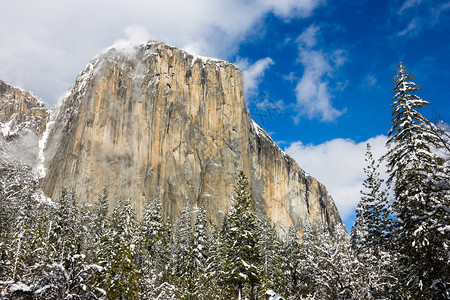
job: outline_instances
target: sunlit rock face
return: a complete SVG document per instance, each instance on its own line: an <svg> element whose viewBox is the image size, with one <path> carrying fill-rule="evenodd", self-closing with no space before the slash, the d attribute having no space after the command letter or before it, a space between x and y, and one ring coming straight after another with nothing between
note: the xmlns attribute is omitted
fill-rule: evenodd
<svg viewBox="0 0 450 300"><path fill-rule="evenodd" d="M186 202L205 206L210 223L219 224L227 211L239 171L244 170L251 182L253 202L256 210L271 217L281 232L293 224L300 233L307 217L313 225L323 224L331 229L341 221L335 205L323 186L299 168L295 161L278 148L267 134L251 119L244 101L241 71L235 66L224 61L196 56L174 47L161 43L150 42L142 46L111 48L94 58L79 75L74 85L54 110L41 143L45 149L42 154L42 171L41 187L48 197L56 197L61 187L74 188L79 198L94 202L105 186L114 206L119 198L130 197L139 216L146 200L160 195L163 202L164 214L174 220L178 218Z"/></svg>

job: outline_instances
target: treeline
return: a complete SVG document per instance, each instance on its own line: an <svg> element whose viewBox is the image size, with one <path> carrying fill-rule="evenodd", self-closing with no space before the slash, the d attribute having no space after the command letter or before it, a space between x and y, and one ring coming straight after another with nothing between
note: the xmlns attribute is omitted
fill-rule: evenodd
<svg viewBox="0 0 450 300"><path fill-rule="evenodd" d="M74 193L62 190L59 197L51 203L36 202L32 197L17 199L14 203L3 197L1 201L1 264L0 269L2 296L14 299L236 299L263 299L266 289L276 290L287 299L318 298L350 298L365 294L384 295L391 292L392 288L384 273L392 266L386 265L375 266L360 262L351 249L348 235L343 228L337 228L333 236L325 229L314 230L306 221L306 230L301 244L297 233L292 227L281 240L270 220L253 212L248 180L241 171L229 210L220 229L213 227L208 231L205 210L188 202L179 219L173 226L168 219L163 219L161 201L157 198L148 200L142 218L139 222L129 200L120 200L115 208L108 214L108 197L105 190L92 206L79 203Z"/></svg>

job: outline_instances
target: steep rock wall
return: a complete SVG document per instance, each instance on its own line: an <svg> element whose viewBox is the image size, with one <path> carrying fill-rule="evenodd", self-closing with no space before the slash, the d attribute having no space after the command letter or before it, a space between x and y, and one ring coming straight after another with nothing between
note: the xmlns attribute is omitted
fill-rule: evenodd
<svg viewBox="0 0 450 300"><path fill-rule="evenodd" d="M309 217L314 224L323 223L331 228L340 220L337 210L324 187L313 178L306 175L291 158L284 154L250 118L243 97L242 75L239 69L227 62L195 56L184 51L161 43L150 42L145 45L122 49L110 48L92 60L78 77L75 84L56 108L45 134L44 165L46 172L40 183L48 197L55 197L62 186L74 189L79 197L93 202L104 187L108 189L113 206L119 197L130 197L139 215L147 198L160 194L166 215L176 220L188 199L205 207L210 222L219 224L227 210L238 171L243 170L251 179L252 193L257 210L270 216L280 228L287 229L291 224L301 231L305 218Z"/></svg>

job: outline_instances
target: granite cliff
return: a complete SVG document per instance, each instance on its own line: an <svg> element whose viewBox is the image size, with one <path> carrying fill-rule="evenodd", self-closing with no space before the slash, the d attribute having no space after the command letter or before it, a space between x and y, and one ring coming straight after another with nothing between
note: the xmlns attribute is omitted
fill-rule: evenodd
<svg viewBox="0 0 450 300"><path fill-rule="evenodd" d="M331 229L341 221L334 203L323 185L303 171L292 158L285 154L251 118L244 102L241 71L226 61L201 57L162 43L150 42L144 45L131 47L112 47L95 57L78 76L74 85L60 101L54 110L41 141L40 165L42 189L47 196L56 197L61 187L74 188L79 198L94 202L105 186L113 203L120 197L130 197L139 215L146 200L159 194L162 199L165 215L177 219L187 200L205 207L210 222L218 224L228 209L237 174L243 169L250 179L253 199L256 210L269 216L281 230L293 225L300 233L307 217L315 225L323 224Z"/></svg>

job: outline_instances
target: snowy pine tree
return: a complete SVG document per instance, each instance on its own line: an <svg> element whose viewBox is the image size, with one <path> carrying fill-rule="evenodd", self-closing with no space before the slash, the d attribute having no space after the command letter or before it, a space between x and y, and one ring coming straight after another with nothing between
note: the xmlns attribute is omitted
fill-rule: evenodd
<svg viewBox="0 0 450 300"><path fill-rule="evenodd" d="M257 295L256 287L260 284L261 278L259 266L261 262L260 235L257 219L253 211L250 192L249 182L243 171L241 171L235 189L235 194L231 202L231 206L225 218L223 226L224 248L224 269L225 281L235 287L237 297L241 299L244 286L248 283L250 291L250 299Z"/></svg>
<svg viewBox="0 0 450 300"><path fill-rule="evenodd" d="M5 280L10 275L10 271L9 267L11 263L10 253L11 249L10 246L14 236L13 232L13 228L15 224L15 217L13 205L13 201L4 193L2 188L0 188L0 280Z"/></svg>
<svg viewBox="0 0 450 300"><path fill-rule="evenodd" d="M397 70L397 74L394 78L394 95L392 107L393 111L392 126L387 144L389 150L385 157L388 165L389 179L395 194L395 198L392 207L397 216L398 226L398 249L402 255L403 271L401 277L405 286L405 292L411 293L413 297L434 299L450 297L450 257L449 250L450 222L449 191L446 187L449 181L449 173L444 164L444 160L437 155L437 150L442 147L442 143L433 126L418 110L429 103L415 94L421 89L412 81L413 77L400 62Z"/></svg>
<svg viewBox="0 0 450 300"><path fill-rule="evenodd" d="M266 290L272 289L273 290L277 290L284 284L283 278L282 265L283 259L281 249L282 251L282 245L279 239L274 225L269 217L265 216L260 216L259 227L261 228L260 235L259 246L261 250L261 262L259 268L260 275L262 273L260 294L264 294Z"/></svg>
<svg viewBox="0 0 450 300"><path fill-rule="evenodd" d="M356 208L356 219L351 231L351 240L353 249L360 253L370 249L376 252L382 250L387 243L387 238L390 228L389 210L388 203L387 192L382 188L383 180L379 178L379 173L378 171L379 165L373 157L370 144L367 144L366 158L367 166L363 169L367 177L363 182L365 190L361 192L361 199Z"/></svg>
<svg viewBox="0 0 450 300"><path fill-rule="evenodd" d="M97 200L94 204L93 209L93 214L90 225L91 229L91 233L94 238L94 242L98 242L100 238L103 234L106 226L109 207L109 201L107 192L105 187Z"/></svg>
<svg viewBox="0 0 450 300"><path fill-rule="evenodd" d="M174 228L172 248L171 267L172 278L178 288L178 297L181 299L194 299L195 284L196 280L194 251L193 246L193 209L189 200L181 214L180 220L175 224Z"/></svg>
<svg viewBox="0 0 450 300"><path fill-rule="evenodd" d="M205 299L207 292L207 278L206 273L207 261L209 249L207 227L207 223L206 212L203 207L195 208L194 211L196 215L196 220L194 224L193 233L193 245L194 267L194 272L196 276L195 285L193 294L195 299Z"/></svg>
<svg viewBox="0 0 450 300"><path fill-rule="evenodd" d="M141 230L143 245L148 252L151 257L155 257L158 255L157 251L162 240L163 228L162 209L162 205L159 196L154 199L148 200L144 208L143 216L141 222Z"/></svg>
<svg viewBox="0 0 450 300"><path fill-rule="evenodd" d="M133 207L132 209L130 198L126 200L119 200L118 204L109 217L108 225L102 238L100 258L100 264L105 270L103 278L103 289L106 291L107 299L139 299L139 286L135 260L138 241L138 225Z"/></svg>
<svg viewBox="0 0 450 300"><path fill-rule="evenodd" d="M305 267L304 258L298 235L294 227L290 226L285 236L281 252L282 262L281 269L283 273L282 278L283 278L283 282L281 286L284 294L287 299L298 299L308 294L305 287L307 281L304 275L309 274ZM304 231L308 230L306 227Z"/></svg>
<svg viewBox="0 0 450 300"><path fill-rule="evenodd" d="M220 231L213 225L211 230L208 236L208 243L209 247L207 255L205 278L207 283L205 287L205 299L218 300L230 297L229 293L229 289L225 281L227 277L225 273L225 261L224 257L225 249L225 245Z"/></svg>

